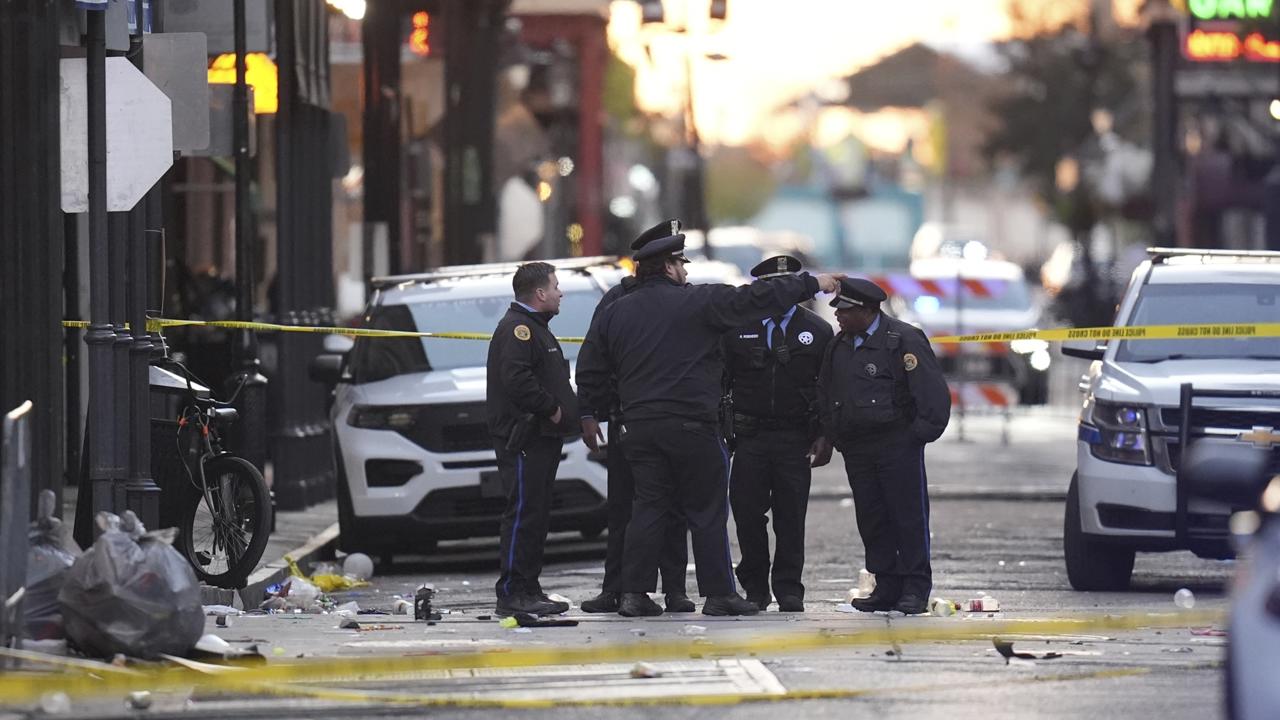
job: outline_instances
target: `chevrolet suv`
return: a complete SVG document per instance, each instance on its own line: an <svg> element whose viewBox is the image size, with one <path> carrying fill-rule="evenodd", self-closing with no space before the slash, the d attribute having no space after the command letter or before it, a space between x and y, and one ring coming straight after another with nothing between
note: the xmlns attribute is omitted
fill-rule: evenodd
<svg viewBox="0 0 1280 720"><path fill-rule="evenodd" d="M453 339L358 337L348 353L317 357L312 376L335 385L330 415L336 434L340 546L345 552L370 551L389 561L395 552L429 552L437 540L497 535L506 498L485 416L487 341ZM376 279L362 327L399 331L491 333L512 300L511 278L517 266L511 263L442 268L431 273ZM607 481L603 454L591 453L577 436L566 438L551 505L551 531L578 531L590 539L606 528ZM584 337L597 302L624 271L610 259L555 260L563 296L560 314L550 324L559 337ZM565 358L574 363L580 344L563 343Z"/></svg>
<svg viewBox="0 0 1280 720"><path fill-rule="evenodd" d="M1064 552L1069 581L1076 590L1120 590L1128 587L1137 551L1190 550L1202 557L1223 558L1232 556L1228 519L1237 508L1222 498L1191 497L1178 473L1183 449L1194 439L1213 436L1243 439L1270 450L1273 470L1280 469L1280 338L1252 337L1214 337L1206 339L1122 340L1087 348L1064 346L1064 354L1094 360L1081 385L1085 399L1078 426L1077 470L1070 483L1064 517ZM1152 249L1133 275L1117 314L1117 326L1273 323L1280 317L1280 253Z"/></svg>

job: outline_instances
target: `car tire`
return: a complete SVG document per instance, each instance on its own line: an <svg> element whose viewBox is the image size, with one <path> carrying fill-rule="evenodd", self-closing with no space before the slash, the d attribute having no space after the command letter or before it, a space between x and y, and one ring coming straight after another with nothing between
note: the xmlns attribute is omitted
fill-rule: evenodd
<svg viewBox="0 0 1280 720"><path fill-rule="evenodd" d="M1124 591L1129 587L1136 554L1134 550L1092 539L1083 532L1081 524L1081 515L1077 476L1073 475L1067 496L1064 517L1064 531L1063 535L1064 555L1068 578L1072 588L1078 591Z"/></svg>

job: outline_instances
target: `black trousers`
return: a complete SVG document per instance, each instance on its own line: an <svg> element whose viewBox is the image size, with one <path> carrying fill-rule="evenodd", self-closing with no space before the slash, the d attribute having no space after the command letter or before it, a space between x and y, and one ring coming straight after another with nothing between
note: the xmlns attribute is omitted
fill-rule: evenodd
<svg viewBox="0 0 1280 720"><path fill-rule="evenodd" d="M495 588L499 599L516 594L541 594L539 578L543 563L544 548L549 525L553 487L563 451L563 440L558 437L537 436L520 452L507 451L504 439L494 439L499 469L507 495L506 509L502 518L500 540L500 575Z"/></svg>
<svg viewBox="0 0 1280 720"><path fill-rule="evenodd" d="M927 599L932 587L932 575L930 562L929 507L923 445L903 433L859 441L841 447L853 496L858 527L866 552L866 568L876 576L878 588L887 588L891 594L912 593Z"/></svg>
<svg viewBox="0 0 1280 720"><path fill-rule="evenodd" d="M623 565L623 592L645 592L655 585L658 562L666 543L674 517L682 514L690 530L699 591L705 598L736 593L727 530L728 510L727 489L730 466L729 455L713 422L688 421L672 417L660 420L626 421L621 432L621 444L635 477L635 496L632 517L627 529Z"/></svg>
<svg viewBox="0 0 1280 720"><path fill-rule="evenodd" d="M804 586L801 581L804 562L805 524L811 480L811 469L808 454L811 444L807 430L763 430L749 436L739 436L733 460L730 484L730 499L742 557L736 569L738 579L749 598L768 598L770 593L770 555L766 513L772 511L776 549L772 569L772 591L776 597L791 596L804 598Z"/></svg>
<svg viewBox="0 0 1280 720"><path fill-rule="evenodd" d="M622 422L610 422L608 430L609 451L607 460L608 482L608 533L604 576L602 590L606 592L622 592L623 556L627 528L632 515L635 487L634 475L622 449L618 436ZM686 570L688 562L688 530L682 514L676 512L665 536L665 542L659 556L658 565L663 592L667 594L686 594ZM648 588L648 592L656 591L656 584Z"/></svg>

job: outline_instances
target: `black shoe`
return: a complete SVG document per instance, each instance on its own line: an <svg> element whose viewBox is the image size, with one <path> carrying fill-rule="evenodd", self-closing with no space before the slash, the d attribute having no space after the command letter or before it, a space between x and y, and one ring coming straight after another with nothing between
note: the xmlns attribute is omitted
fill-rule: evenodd
<svg viewBox="0 0 1280 720"><path fill-rule="evenodd" d="M668 613L688 613L696 611L696 605L685 593L668 593L665 597L665 611Z"/></svg>
<svg viewBox="0 0 1280 720"><path fill-rule="evenodd" d="M595 597L582 602L580 607L583 612L590 613L611 613L619 611L620 601L619 593L607 591L603 591Z"/></svg>
<svg viewBox="0 0 1280 720"><path fill-rule="evenodd" d="M648 617L659 616L663 614L663 609L645 593L622 593L618 614L627 617Z"/></svg>
<svg viewBox="0 0 1280 720"><path fill-rule="evenodd" d="M896 604L893 609L908 615L924 614L927 610L927 600L922 596L908 593L903 595Z"/></svg>
<svg viewBox="0 0 1280 720"><path fill-rule="evenodd" d="M804 612L805 610L802 598L795 596L788 595L778 597L779 612Z"/></svg>
<svg viewBox="0 0 1280 720"><path fill-rule="evenodd" d="M552 614L562 614L568 612L570 608L570 604L568 602L552 600L546 593L539 593L538 598L546 603L549 603L552 607Z"/></svg>
<svg viewBox="0 0 1280 720"><path fill-rule="evenodd" d="M870 597L850 600L850 604L853 608L862 612L868 612L887 611L895 609L899 599L897 595L891 595L887 593L879 593L873 591Z"/></svg>
<svg viewBox="0 0 1280 720"><path fill-rule="evenodd" d="M545 601L539 597L527 594L519 593L498 599L495 609L495 614L499 617L509 617L521 612L531 615L549 615L563 613L567 608L557 609L565 604Z"/></svg>
<svg viewBox="0 0 1280 720"><path fill-rule="evenodd" d="M771 596L767 594L759 595L748 594L746 600L756 606L759 611L766 611L769 605L772 601Z"/></svg>
<svg viewBox="0 0 1280 720"><path fill-rule="evenodd" d="M735 593L729 595L709 597L702 608L702 614L710 616L732 616L755 615L761 610L758 605Z"/></svg>

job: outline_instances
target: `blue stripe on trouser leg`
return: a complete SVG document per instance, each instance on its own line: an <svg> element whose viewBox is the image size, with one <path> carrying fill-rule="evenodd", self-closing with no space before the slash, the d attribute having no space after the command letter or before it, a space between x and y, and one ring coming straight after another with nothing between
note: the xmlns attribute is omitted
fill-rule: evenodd
<svg viewBox="0 0 1280 720"><path fill-rule="evenodd" d="M923 515L923 527L926 557L926 562L930 561L931 551L931 541L929 529L929 515L927 493L927 479L924 461L924 447L920 447L920 481L921 503L921 511Z"/></svg>
<svg viewBox="0 0 1280 720"><path fill-rule="evenodd" d="M736 594L737 590L735 577L733 568L730 541L727 532L727 522L724 529L725 560L728 570L727 575L730 581L731 591ZM730 457L727 449L722 440L717 440L717 444L724 460L726 484L726 493L731 473L731 466Z"/></svg>
<svg viewBox="0 0 1280 720"><path fill-rule="evenodd" d="M514 557L518 539L524 503L523 460L524 454L522 450L516 457L517 503L515 518L509 547L506 570L507 578L503 588L504 596L509 596L511 579L514 569Z"/></svg>

